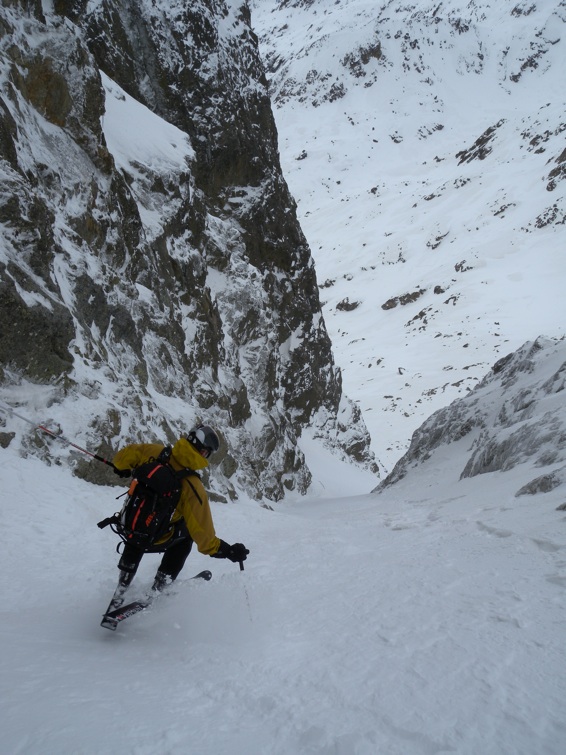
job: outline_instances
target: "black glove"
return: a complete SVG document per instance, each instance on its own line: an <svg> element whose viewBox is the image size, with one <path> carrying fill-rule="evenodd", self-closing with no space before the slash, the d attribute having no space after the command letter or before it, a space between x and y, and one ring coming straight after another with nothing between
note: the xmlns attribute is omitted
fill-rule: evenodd
<svg viewBox="0 0 566 755"><path fill-rule="evenodd" d="M114 466L113 470L115 474L122 478L130 477L132 473L133 472L129 469L121 470Z"/></svg>
<svg viewBox="0 0 566 755"><path fill-rule="evenodd" d="M226 557L234 563L240 563L246 560L249 550L241 543L236 543L230 546L230 552Z"/></svg>
<svg viewBox="0 0 566 755"><path fill-rule="evenodd" d="M220 547L214 557L219 558L226 558L235 563L240 563L246 560L249 551L242 543L237 543L230 545L224 541L221 540Z"/></svg>

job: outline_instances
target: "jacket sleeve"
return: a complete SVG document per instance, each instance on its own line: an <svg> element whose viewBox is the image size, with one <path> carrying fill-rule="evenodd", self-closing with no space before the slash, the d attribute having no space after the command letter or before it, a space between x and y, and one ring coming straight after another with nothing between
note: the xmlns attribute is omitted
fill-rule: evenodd
<svg viewBox="0 0 566 755"><path fill-rule="evenodd" d="M220 546L220 540L216 535L207 494L199 478L191 476L183 481L183 491L179 507L191 537L197 545L199 552L205 555L215 555Z"/></svg>
<svg viewBox="0 0 566 755"><path fill-rule="evenodd" d="M163 448L161 444L132 444L119 451L114 457L113 462L114 466L120 470L133 469L148 461L149 459L157 457Z"/></svg>

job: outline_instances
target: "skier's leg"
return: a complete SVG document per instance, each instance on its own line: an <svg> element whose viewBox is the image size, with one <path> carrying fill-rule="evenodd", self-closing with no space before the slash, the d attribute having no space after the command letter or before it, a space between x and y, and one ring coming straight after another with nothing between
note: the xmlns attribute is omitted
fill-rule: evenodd
<svg viewBox="0 0 566 755"><path fill-rule="evenodd" d="M182 569L187 558L192 548L193 541L187 533L187 536L177 540L164 552L163 557L155 578L153 589L160 590L165 586L175 580Z"/></svg>
<svg viewBox="0 0 566 755"><path fill-rule="evenodd" d="M126 543L118 565L120 571L119 584L125 587L130 585L134 577L143 556L144 552Z"/></svg>
<svg viewBox="0 0 566 755"><path fill-rule="evenodd" d="M119 580L113 596L107 609L104 615L122 606L124 602L124 597L133 579L140 562L143 556L143 552L126 544L118 565L120 571ZM110 619L102 618L101 626L111 629L115 629L117 625L116 621Z"/></svg>

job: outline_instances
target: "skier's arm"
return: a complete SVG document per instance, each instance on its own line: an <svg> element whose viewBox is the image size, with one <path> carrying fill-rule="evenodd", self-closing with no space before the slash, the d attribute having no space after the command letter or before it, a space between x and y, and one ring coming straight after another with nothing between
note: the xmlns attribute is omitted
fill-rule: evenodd
<svg viewBox="0 0 566 755"><path fill-rule="evenodd" d="M115 456L113 460L113 464L117 470L122 471L132 470L149 460L157 457L163 448L161 444L132 444L120 450Z"/></svg>
<svg viewBox="0 0 566 755"><path fill-rule="evenodd" d="M211 512L207 494L199 478L190 477L185 481L181 503L181 511L190 535L196 544L200 553L218 558L227 558L236 563L245 561L249 551L241 544L230 545L216 536Z"/></svg>
<svg viewBox="0 0 566 755"><path fill-rule="evenodd" d="M194 477L184 481L182 495L179 507L191 537L196 544L200 553L207 555L214 555L220 547L220 540L216 535L207 494L200 480Z"/></svg>

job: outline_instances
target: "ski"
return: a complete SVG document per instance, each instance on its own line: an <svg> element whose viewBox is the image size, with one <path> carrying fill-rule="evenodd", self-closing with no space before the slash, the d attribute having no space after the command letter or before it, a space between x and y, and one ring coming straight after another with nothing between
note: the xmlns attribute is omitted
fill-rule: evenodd
<svg viewBox="0 0 566 755"><path fill-rule="evenodd" d="M144 600L135 601L122 607L117 608L105 614L100 625L111 630L115 630L120 622L129 617L144 610L150 606L153 601L153 598L148 598Z"/></svg>
<svg viewBox="0 0 566 755"><path fill-rule="evenodd" d="M123 582L124 575L121 573L120 581L105 612L101 625L107 628L115 629L117 625L113 623L113 620L105 621L106 616L110 613L114 612L120 608L123 604L125 599L125 594L129 587L129 583Z"/></svg>
<svg viewBox="0 0 566 755"><path fill-rule="evenodd" d="M122 601L117 605L113 604L115 602L116 594L111 602L101 622L102 627L114 631L120 622L148 608L160 593L157 593L153 596L149 596L145 599L134 601L124 606L120 603L124 601L121 594L117 599ZM202 579L208 582L211 578L212 574L209 570L205 570L193 576L192 579Z"/></svg>

